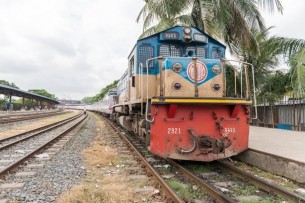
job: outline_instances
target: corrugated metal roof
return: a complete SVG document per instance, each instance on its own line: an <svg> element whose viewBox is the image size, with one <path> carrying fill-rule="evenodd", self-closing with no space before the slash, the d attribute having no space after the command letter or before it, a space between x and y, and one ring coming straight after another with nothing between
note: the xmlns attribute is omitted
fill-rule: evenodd
<svg viewBox="0 0 305 203"><path fill-rule="evenodd" d="M23 97L32 99L45 101L49 103L58 104L60 103L58 101L44 96L29 92L25 91L19 89L4 85L0 84L0 92L1 94L5 94L15 96Z"/></svg>

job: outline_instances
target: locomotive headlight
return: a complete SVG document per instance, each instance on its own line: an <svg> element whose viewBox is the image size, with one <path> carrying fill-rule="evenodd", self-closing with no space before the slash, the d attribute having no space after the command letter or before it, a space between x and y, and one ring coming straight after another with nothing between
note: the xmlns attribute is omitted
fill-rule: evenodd
<svg viewBox="0 0 305 203"><path fill-rule="evenodd" d="M179 73L182 69L182 65L179 63L175 63L172 68L174 72Z"/></svg>
<svg viewBox="0 0 305 203"><path fill-rule="evenodd" d="M181 83L177 82L174 82L173 85L173 89L176 91L180 91L182 87Z"/></svg>
<svg viewBox="0 0 305 203"><path fill-rule="evenodd" d="M192 39L190 35L185 35L184 38L185 41L190 42Z"/></svg>
<svg viewBox="0 0 305 203"><path fill-rule="evenodd" d="M191 29L189 27L185 27L184 29L184 33L189 35L190 33L191 35Z"/></svg>
<svg viewBox="0 0 305 203"><path fill-rule="evenodd" d="M212 69L212 72L216 74L220 74L221 72L221 67L217 65L214 65Z"/></svg>
<svg viewBox="0 0 305 203"><path fill-rule="evenodd" d="M218 84L213 84L213 86L212 87L215 92L218 92L221 88L222 87Z"/></svg>

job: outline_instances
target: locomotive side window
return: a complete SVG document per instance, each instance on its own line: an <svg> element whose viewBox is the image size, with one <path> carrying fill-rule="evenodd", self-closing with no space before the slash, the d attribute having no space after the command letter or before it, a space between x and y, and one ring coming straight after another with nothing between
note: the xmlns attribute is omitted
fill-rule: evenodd
<svg viewBox="0 0 305 203"><path fill-rule="evenodd" d="M134 69L135 71L134 64L134 58L133 56L130 60L130 74L133 75L134 75Z"/></svg>
<svg viewBox="0 0 305 203"><path fill-rule="evenodd" d="M214 47L212 50L211 54L211 58L215 59L219 59L223 58L223 56L222 52L220 48Z"/></svg>
<svg viewBox="0 0 305 203"><path fill-rule="evenodd" d="M139 48L139 64L143 63L143 67L147 68L146 67L146 61L149 59L154 57L154 47L150 45L141 45ZM151 60L148 65L150 69L152 66L153 68L153 61Z"/></svg>

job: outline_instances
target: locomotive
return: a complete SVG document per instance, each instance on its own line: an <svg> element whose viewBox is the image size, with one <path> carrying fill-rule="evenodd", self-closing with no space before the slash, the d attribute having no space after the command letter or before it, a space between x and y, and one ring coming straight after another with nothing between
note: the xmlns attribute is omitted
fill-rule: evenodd
<svg viewBox="0 0 305 203"><path fill-rule="evenodd" d="M97 111L103 112L118 122L126 129L135 133L145 142L149 151L158 156L165 158L208 162L236 155L248 148L249 126L251 119L251 106L254 93L251 89L250 80L254 81L254 76L249 75L251 64L240 62L240 69L234 70L233 80L228 78L228 71L226 67L225 52L226 46L202 31L194 27L176 26L145 38L139 39L128 57L128 67L118 82L117 89L111 90L101 102L94 107ZM236 84L239 79L239 86ZM229 86L234 86L232 90Z"/></svg>

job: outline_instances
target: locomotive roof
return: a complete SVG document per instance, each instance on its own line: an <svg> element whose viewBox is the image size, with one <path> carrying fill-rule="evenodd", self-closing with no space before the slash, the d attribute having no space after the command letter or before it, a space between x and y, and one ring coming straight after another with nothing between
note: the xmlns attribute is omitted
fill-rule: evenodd
<svg viewBox="0 0 305 203"><path fill-rule="evenodd" d="M153 37L156 37L154 36L158 35L163 32L168 31L175 28L180 27L189 27L195 29L196 29L201 32L205 34L210 38L216 41L223 46L226 47L225 45L218 40L214 38L205 32L196 27L188 26L184 26L178 25L167 29L154 34L143 38L137 40L137 44L140 41Z"/></svg>

